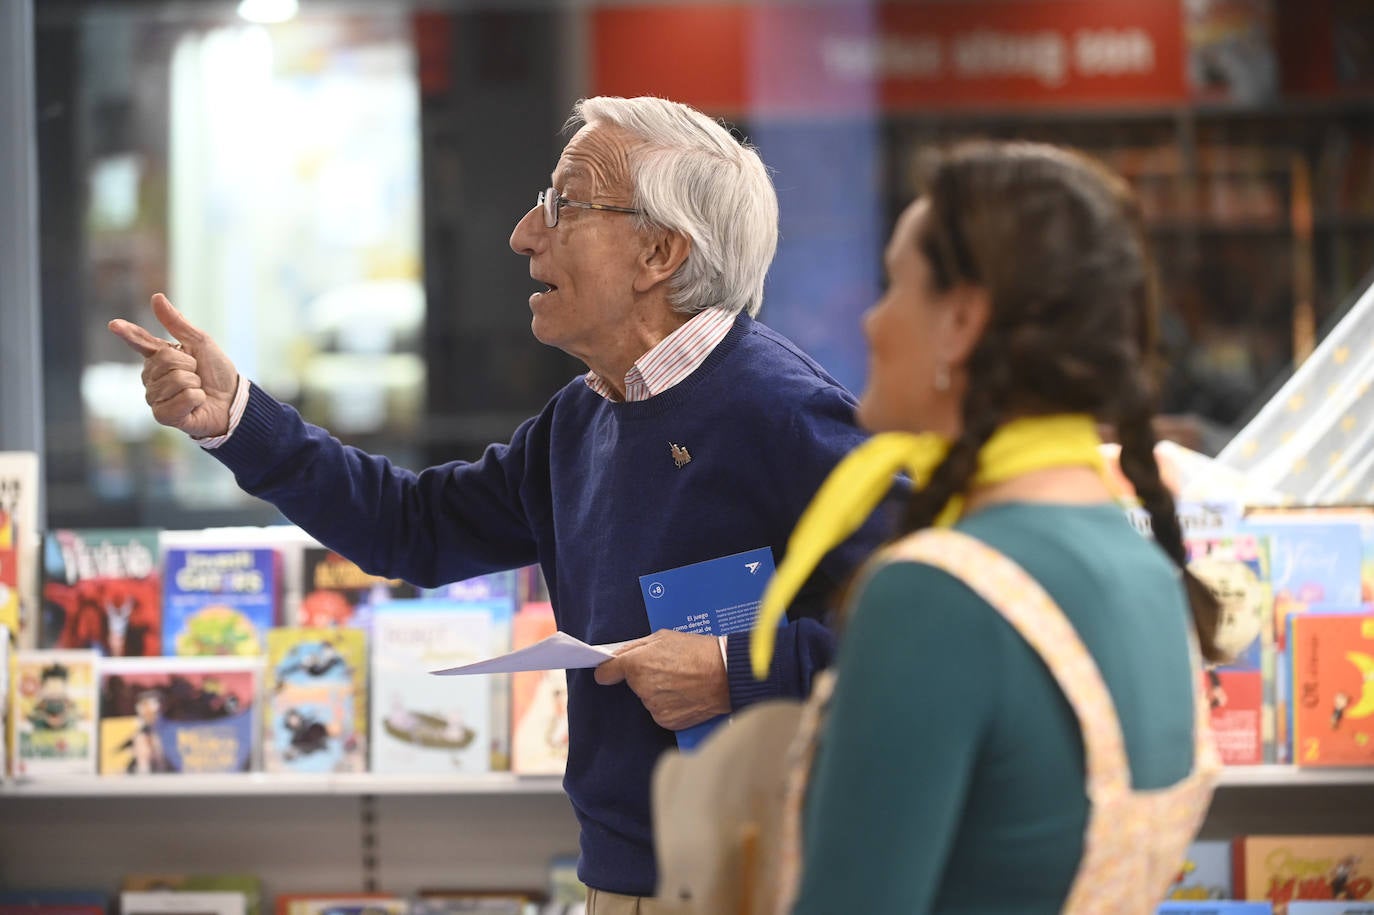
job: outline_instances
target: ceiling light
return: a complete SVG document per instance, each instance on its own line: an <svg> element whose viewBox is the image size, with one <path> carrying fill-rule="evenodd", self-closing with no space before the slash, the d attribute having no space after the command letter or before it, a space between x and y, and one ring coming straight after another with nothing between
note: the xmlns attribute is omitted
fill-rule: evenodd
<svg viewBox="0 0 1374 915"><path fill-rule="evenodd" d="M237 10L239 16L247 21L263 24L271 24L285 22L295 17L298 11L298 0L240 0Z"/></svg>

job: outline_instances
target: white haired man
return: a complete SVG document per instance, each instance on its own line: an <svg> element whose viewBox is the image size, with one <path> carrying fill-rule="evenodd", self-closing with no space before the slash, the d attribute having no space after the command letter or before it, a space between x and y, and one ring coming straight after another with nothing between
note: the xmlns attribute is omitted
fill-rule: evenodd
<svg viewBox="0 0 1374 915"><path fill-rule="evenodd" d="M581 824L581 879L592 889L591 913L650 912L656 881L649 812L650 776L658 755L675 744L672 732L768 697L807 694L813 674L830 663L834 636L819 622L826 598L879 539L875 525L832 554L794 607L779 637L772 674L762 683L751 676L747 633L722 639L663 630L650 634L638 576L764 546L781 560L791 529L824 476L863 436L854 423L854 399L814 361L754 318L777 241L778 207L771 181L758 154L715 121L686 106L661 99L590 98L577 105L569 124L579 124L538 202L517 224L509 241L542 289L529 298L535 338L579 358L590 370L559 391L542 411L475 462L453 462L414 474L339 443L239 375L221 349L158 294L154 314L180 344L170 344L125 320L109 326L145 358L144 385L156 419L196 437L233 472L239 485L366 570L428 586L538 561L546 578L560 629L593 644L636 640L597 670L569 670L570 751L564 783Z"/></svg>

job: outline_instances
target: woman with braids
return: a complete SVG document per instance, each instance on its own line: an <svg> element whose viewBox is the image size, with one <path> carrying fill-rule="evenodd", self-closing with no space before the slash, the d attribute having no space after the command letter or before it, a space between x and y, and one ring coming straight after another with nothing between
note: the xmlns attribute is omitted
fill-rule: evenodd
<svg viewBox="0 0 1374 915"><path fill-rule="evenodd" d="M1076 153L1042 144L977 142L934 156L923 168L920 197L902 214L886 251L887 291L864 319L872 359L858 418L875 436L839 466L804 515L768 593L756 633L767 633L811 562L861 522L899 469L916 482L900 531L858 577L850 594L836 676L819 684L802 727L820 732L802 739L783 823L782 910L798 913L1151 913L1173 879L1209 803L1217 766L1200 687L1200 656L1214 657L1215 599L1185 570L1180 526L1154 460L1154 289L1137 208L1123 180ZM1123 470L1151 515L1156 542L1141 537L1124 518L1101 464L1099 423L1117 430ZM755 670L766 669L771 646L755 637Z"/></svg>

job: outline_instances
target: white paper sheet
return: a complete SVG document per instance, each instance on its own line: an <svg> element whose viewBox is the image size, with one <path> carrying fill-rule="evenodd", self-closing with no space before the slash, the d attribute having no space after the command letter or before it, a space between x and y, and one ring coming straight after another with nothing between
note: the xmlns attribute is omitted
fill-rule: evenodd
<svg viewBox="0 0 1374 915"><path fill-rule="evenodd" d="M616 650L622 643L602 645L590 645L562 632L557 632L539 642L500 656L456 667L431 671L433 675L443 676L584 668L595 667L614 656Z"/></svg>

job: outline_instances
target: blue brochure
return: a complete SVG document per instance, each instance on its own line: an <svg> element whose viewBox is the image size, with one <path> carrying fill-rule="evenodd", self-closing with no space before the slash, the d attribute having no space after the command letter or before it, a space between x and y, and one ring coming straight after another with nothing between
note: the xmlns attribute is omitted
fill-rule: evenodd
<svg viewBox="0 0 1374 915"><path fill-rule="evenodd" d="M693 634L726 635L751 629L757 616L764 589L775 570L771 550L765 547L642 576L640 583L651 631L670 629ZM719 716L677 733L678 746L684 750L692 749L727 716Z"/></svg>

